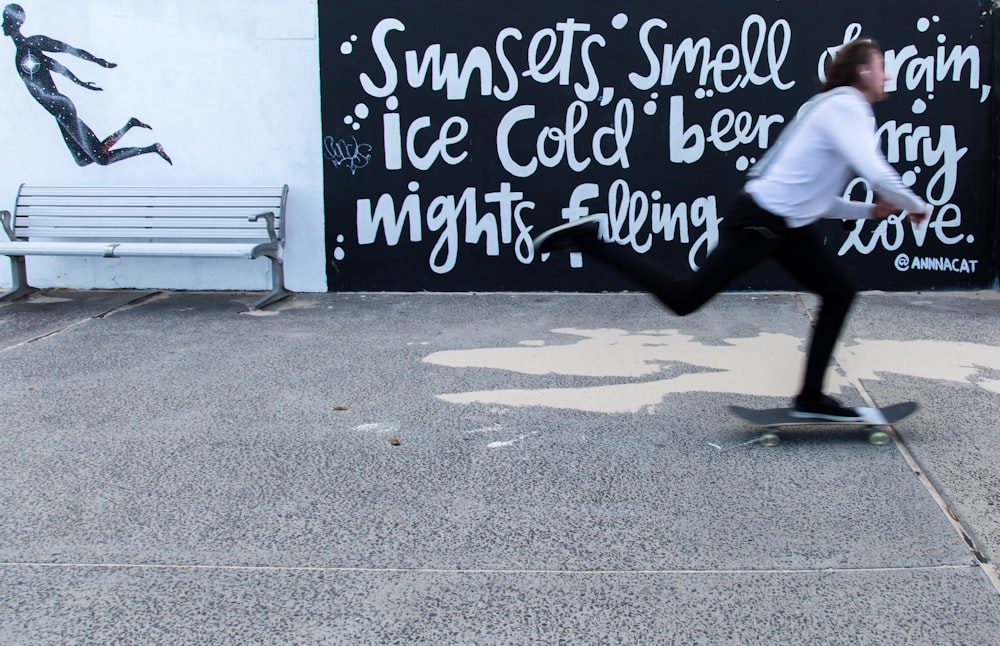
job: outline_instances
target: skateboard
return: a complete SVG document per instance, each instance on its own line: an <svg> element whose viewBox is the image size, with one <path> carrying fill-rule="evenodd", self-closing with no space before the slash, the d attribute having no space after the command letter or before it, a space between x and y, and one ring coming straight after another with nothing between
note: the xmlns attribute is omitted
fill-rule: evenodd
<svg viewBox="0 0 1000 646"><path fill-rule="evenodd" d="M874 445L886 445L893 439L888 432L879 428L888 426L904 419L917 410L918 404L914 402L903 402L880 408L856 408L861 417L857 420L839 421L811 418L793 417L789 408L753 409L736 406L729 406L730 412L739 417L762 429L759 440L763 446L775 446L780 443L779 427L788 426L862 426L868 437L868 441Z"/></svg>

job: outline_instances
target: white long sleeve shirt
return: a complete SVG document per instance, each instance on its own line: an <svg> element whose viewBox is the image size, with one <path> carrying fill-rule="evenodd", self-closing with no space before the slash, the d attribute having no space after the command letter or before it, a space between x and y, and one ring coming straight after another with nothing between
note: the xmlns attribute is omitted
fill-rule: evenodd
<svg viewBox="0 0 1000 646"><path fill-rule="evenodd" d="M876 132L876 121L871 106L860 91L852 87L844 87L819 95L805 105L776 144L771 159L763 158L755 169L760 174L747 182L745 189L761 207L784 218L790 228L805 226L822 218L863 219L868 217L872 204L845 200L842 195L852 172L868 181L879 195L909 212L924 212L928 206L903 184L898 173L890 166L880 148Z"/></svg>

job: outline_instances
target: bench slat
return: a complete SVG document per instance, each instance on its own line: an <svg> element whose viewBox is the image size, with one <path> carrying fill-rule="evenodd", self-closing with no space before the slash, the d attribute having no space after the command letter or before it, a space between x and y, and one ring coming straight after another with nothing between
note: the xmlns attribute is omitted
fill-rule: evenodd
<svg viewBox="0 0 1000 646"><path fill-rule="evenodd" d="M35 242L6 243L0 242L0 254L24 255L112 257L116 258L131 257L171 257L254 258L259 250L270 248L271 245L264 243L218 243L214 244L196 243L145 243L131 242L117 243L95 242Z"/></svg>
<svg viewBox="0 0 1000 646"><path fill-rule="evenodd" d="M75 197L47 196L19 196L16 207L19 212L26 207L41 206L54 206L68 208L91 207L107 208L120 207L139 207L152 208L165 207L214 208L242 208L266 210L278 209L281 205L280 197L265 199L253 197L202 197L180 196L79 196Z"/></svg>
<svg viewBox="0 0 1000 646"><path fill-rule="evenodd" d="M260 208L236 207L229 209L214 208L160 207L153 209L135 206L110 208L106 207L46 206L34 206L20 209L17 213L17 219L40 217L105 218L127 217L148 218L158 217L179 218L196 218L203 217L245 219L259 213L272 213L278 216L278 208Z"/></svg>
<svg viewBox="0 0 1000 646"><path fill-rule="evenodd" d="M49 242L37 241L28 243L24 242L6 242L0 241L0 254L23 255L86 256L103 256L110 245L104 242Z"/></svg>
<svg viewBox="0 0 1000 646"><path fill-rule="evenodd" d="M266 232L262 235L262 228L244 230L228 228L214 229L180 229L146 228L124 229L44 228L14 229L19 238L71 239L96 239L112 241L124 239L232 239L264 241L268 240Z"/></svg>
<svg viewBox="0 0 1000 646"><path fill-rule="evenodd" d="M264 218L252 223L245 214L226 218L214 217L196 217L192 215L185 217L98 217L92 216L84 218L70 217L40 216L33 215L29 218L22 217L18 221L18 228L33 229L37 227L54 228L62 227L75 228L124 229L149 227L160 228L186 228L190 229L219 228L255 230L266 236L266 227Z"/></svg>
<svg viewBox="0 0 1000 646"><path fill-rule="evenodd" d="M166 195L200 197L208 196L223 197L245 197L262 196L279 197L283 195L285 187L281 186L122 186L115 187L101 186L43 186L23 185L18 195L23 197L42 196L135 196L157 197Z"/></svg>
<svg viewBox="0 0 1000 646"><path fill-rule="evenodd" d="M130 243L126 242L115 246L114 257L204 257L227 258L254 258L254 250L267 245L255 244L223 243L207 244L163 243Z"/></svg>

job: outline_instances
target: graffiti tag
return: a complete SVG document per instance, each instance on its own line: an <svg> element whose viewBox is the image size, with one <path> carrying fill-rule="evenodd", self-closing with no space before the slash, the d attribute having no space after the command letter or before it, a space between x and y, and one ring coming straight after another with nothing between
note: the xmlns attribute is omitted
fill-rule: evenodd
<svg viewBox="0 0 1000 646"><path fill-rule="evenodd" d="M372 156L371 151L373 147L369 144L359 144L355 138L351 138L352 142L348 142L342 139L336 140L330 136L324 138L324 155L337 167L346 166L353 176L360 169L366 167L370 161Z"/></svg>

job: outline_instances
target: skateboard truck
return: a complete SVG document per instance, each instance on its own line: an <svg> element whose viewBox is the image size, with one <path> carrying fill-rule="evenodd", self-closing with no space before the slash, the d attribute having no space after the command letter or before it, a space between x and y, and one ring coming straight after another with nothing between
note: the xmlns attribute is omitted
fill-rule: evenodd
<svg viewBox="0 0 1000 646"><path fill-rule="evenodd" d="M870 426L865 426L863 430L867 433L867 438L870 444L877 446L882 446L890 443L892 440L890 433L881 429L877 426L872 425ZM767 447L772 447L777 446L780 442L780 436L776 427L769 427L764 429L758 439L761 445ZM829 424L837 422L820 422L823 424ZM803 419L803 425L809 422Z"/></svg>

